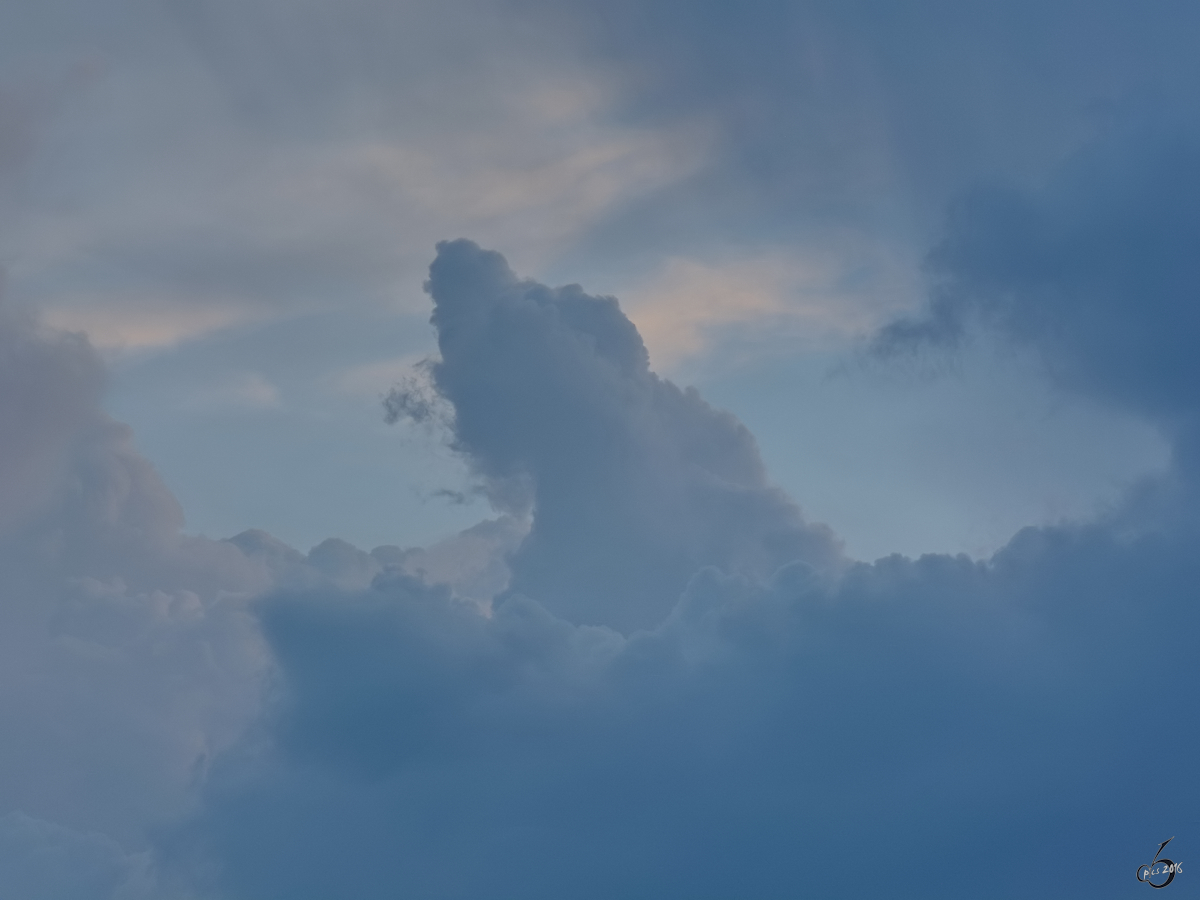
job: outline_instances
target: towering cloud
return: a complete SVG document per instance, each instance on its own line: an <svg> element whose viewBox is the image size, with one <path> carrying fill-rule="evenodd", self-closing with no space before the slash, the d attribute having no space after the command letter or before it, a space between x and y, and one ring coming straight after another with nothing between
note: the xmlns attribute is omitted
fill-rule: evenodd
<svg viewBox="0 0 1200 900"><path fill-rule="evenodd" d="M512 560L513 589L534 598L572 623L609 625L625 632L659 624L694 571L706 565L763 577L790 560L803 559L827 571L838 561L838 547L827 529L805 524L795 504L768 483L753 437L732 415L712 409L694 389L683 390L651 373L643 341L613 298L588 296L577 286L554 289L515 277L501 256L463 240L441 244L426 287L434 299L441 360L431 369L436 390L453 405L455 446L469 457L498 506L532 511L532 530Z"/></svg>

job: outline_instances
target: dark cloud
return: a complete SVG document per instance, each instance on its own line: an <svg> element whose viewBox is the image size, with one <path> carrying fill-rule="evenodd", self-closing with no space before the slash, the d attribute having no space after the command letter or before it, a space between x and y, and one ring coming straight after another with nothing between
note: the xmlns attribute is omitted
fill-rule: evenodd
<svg viewBox="0 0 1200 900"><path fill-rule="evenodd" d="M169 859L212 853L222 864L215 887L223 897L548 897L908 896L1088 897L1131 881L1142 848L1189 827L1199 786L1191 765L1197 703L1190 646L1198 621L1186 587L1200 574L1186 545L1157 537L1123 543L1100 527L1027 531L988 565L950 557L894 558L852 568L832 591L802 563L783 568L768 584L703 569L661 628L626 639L606 629L571 625L514 595L489 618L408 577L380 577L368 592L279 595L263 607L264 629L283 668L288 699L277 710L270 746L227 760L211 784L206 817L178 836Z"/></svg>
<svg viewBox="0 0 1200 900"><path fill-rule="evenodd" d="M514 586L487 611L397 567L404 554L375 551L383 567L367 588L319 586L277 592L259 605L264 634L280 667L278 688L261 731L215 765L202 810L160 847L164 876L226 898L417 897L524 898L865 896L1091 897L1118 889L1164 836L1189 834L1200 786L1192 761L1199 704L1192 647L1200 620L1190 589L1200 575L1193 506L1169 490L1093 524L1025 529L989 561L936 555L818 568L802 560L803 542L776 567L737 566L748 536L769 546L777 521L799 521L762 482L752 445L733 419L648 373L641 343L612 300L517 280L499 256L463 241L442 245L430 279L443 357L433 374L439 390L455 407L455 439L487 480L517 480L531 492L533 530L512 558ZM624 635L602 623L609 617L579 553L595 546L616 576L605 574L612 619L662 608L658 621ZM752 498L743 508L710 500L712 483ZM590 519L549 519L571 538L541 534L556 504ZM656 503L673 510L663 535L650 529ZM622 494L646 491L654 502L631 513ZM351 550L331 544L310 556L344 560ZM672 551L694 552L689 572Z"/></svg>
<svg viewBox="0 0 1200 900"><path fill-rule="evenodd" d="M1168 834L1185 862L1196 847L1196 498L1165 480L1096 524L1025 530L988 562L939 556L853 564L767 480L751 435L732 417L650 372L641 339L612 299L516 279L501 257L457 241L442 247L429 280L442 355L432 372L454 439L503 515L433 547L362 550L334 538L303 554L258 531L216 542L183 534L183 512L124 428L99 412L103 370L87 343L6 311L0 328L0 896L119 900L176 894L225 898L890 896L1095 897L1116 892ZM941 285L928 315L886 330L881 348L960 339L979 318L1039 352L1058 381L1160 422L1175 441L1177 481L1195 480L1196 342L1196 5L1183 3L745 3L615 2L407 5L362 2L297 6L201 1L163 4L164 17L67 1L28 7L0 43L21 52L98 42L118 73L91 115L65 117L27 208L46 212L6 226L30 296L228 295L239 309L373 302L395 285L398 248L447 221L484 221L530 245L580 233L632 259L720 244L786 244L809 229L845 226L902 245L962 185L994 172L1005 185L961 199L930 265ZM686 183L617 189L540 163L619 150L631 133L695 120L718 137ZM543 219L536 189L559 178L609 203L526 232L469 210L506 197ZM31 110L0 97L0 170L30 162ZM1132 106L1145 117L1070 155L1107 118ZM392 412L441 420L431 398L399 391ZM1137 91L1166 85L1179 109L1150 109ZM502 149L455 165L454 149ZM588 130L615 124L614 144Z"/></svg>
<svg viewBox="0 0 1200 900"><path fill-rule="evenodd" d="M839 551L828 529L804 524L797 507L768 481L752 435L731 415L711 408L694 389L681 389L651 372L642 340L613 298L588 296L577 285L554 289L515 277L501 256L463 240L441 244L428 281L442 359L431 368L435 389L454 406L453 443L467 456L499 504L532 509L532 530L512 559L512 588L538 600L572 622L610 625L624 631L657 625L694 571L709 564L731 571L766 574L791 559L804 558L826 569L836 563Z"/></svg>
<svg viewBox="0 0 1200 900"><path fill-rule="evenodd" d="M453 412L438 394L430 379L430 373L434 365L432 360L426 359L414 365L411 372L390 390L384 398L385 420L388 424L394 424L402 420L432 429L437 426L450 427Z"/></svg>
<svg viewBox="0 0 1200 900"><path fill-rule="evenodd" d="M1051 375L1061 383L1154 418L1182 438L1196 427L1197 400L1194 386L1200 379L1200 364L1195 349L1200 333L1200 141L1194 128L1143 119L1123 123L1066 161L1044 187L1035 192L1000 186L976 189L957 203L949 218L946 237L929 257L929 269L940 283L926 315L894 324L881 334L877 347L886 354L931 343L952 345L979 321L1017 341L1037 347Z"/></svg>
<svg viewBox="0 0 1200 900"><path fill-rule="evenodd" d="M812 229L843 225L921 250L945 203L983 174L1038 180L1065 154L1077 147L1115 110L1144 107L1147 96L1169 96L1193 123L1200 118L1192 85L1199 73L1193 48L1200 26L1195 7L1173 0L1133 8L1118 2L989 3L971 2L853 2L754 0L735 6L667 0L620 2L518 0L514 5L554 22L589 58L623 66L638 89L629 96L624 114L648 122L683 113L704 116L719 133L714 164L666 199L657 196L619 215L603 235L605 246L636 254L648 241L693 247L707 237L715 251L751 240L811 240Z"/></svg>

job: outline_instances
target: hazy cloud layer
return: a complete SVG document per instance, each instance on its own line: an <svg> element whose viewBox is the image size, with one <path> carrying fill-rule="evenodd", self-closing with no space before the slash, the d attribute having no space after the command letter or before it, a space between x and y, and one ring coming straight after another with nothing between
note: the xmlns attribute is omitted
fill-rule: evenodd
<svg viewBox="0 0 1200 900"><path fill-rule="evenodd" d="M502 5L472 0L445 4L305 3L282 7L272 2L106 3L102 17L73 0L59 0L21 14L0 42L14 62L0 69L0 170L23 164L21 187L0 221L0 240L17 294L50 310L57 325L87 331L95 343L111 349L158 349L237 325L325 310L421 303L416 287L428 244L455 230L518 241L523 259L544 261L613 209L685 178L706 159L707 127L700 117L632 125L618 115L624 87L616 72L582 62L533 22L512 17ZM31 102L50 90L4 91L6 81L53 85L65 99L46 111ZM33 153L33 113L46 120ZM31 42L44 50L37 58L21 54Z"/></svg>
<svg viewBox="0 0 1200 900"><path fill-rule="evenodd" d="M399 290L413 307L425 246L445 234L466 233L507 245L520 267L543 269L562 258L622 273L622 282L670 257L703 258L715 247L750 257L794 246L802 254L833 226L851 237L830 253L833 270L867 269L883 255L905 261L879 278L881 292L902 291L944 202L984 173L1035 181L1119 109L1137 106L1145 94L1165 93L1194 120L1196 104L1183 88L1198 75L1193 47L1200 16L1186 3L1025 3L847 3L752 0L733 9L709 4L699 11L675 0L629 3L452 0L444 3L310 2L282 6L269 0L134 3L51 0L16 13L0 42L8 63L0 68L0 158L27 171L0 234L17 289L110 346L163 346L233 324L312 310L386 304Z"/></svg>

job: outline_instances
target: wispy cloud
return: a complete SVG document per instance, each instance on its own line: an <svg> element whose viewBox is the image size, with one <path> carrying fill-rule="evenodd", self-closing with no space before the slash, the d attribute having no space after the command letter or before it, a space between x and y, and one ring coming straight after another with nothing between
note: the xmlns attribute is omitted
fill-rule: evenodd
<svg viewBox="0 0 1200 900"><path fill-rule="evenodd" d="M623 292L623 305L646 341L656 368L668 372L683 361L700 357L736 329L750 345L758 338L788 336L795 347L838 347L867 336L902 310L919 302L921 282L918 272L886 248L865 246L861 240L823 249L805 247L719 262L677 257L667 259L653 277Z"/></svg>
<svg viewBox="0 0 1200 900"><path fill-rule="evenodd" d="M82 295L60 296L44 301L44 318L48 325L65 331L85 334L94 346L108 353L166 349L258 318L253 310L233 299L198 296L186 297L153 294L137 298L122 293L117 295Z"/></svg>

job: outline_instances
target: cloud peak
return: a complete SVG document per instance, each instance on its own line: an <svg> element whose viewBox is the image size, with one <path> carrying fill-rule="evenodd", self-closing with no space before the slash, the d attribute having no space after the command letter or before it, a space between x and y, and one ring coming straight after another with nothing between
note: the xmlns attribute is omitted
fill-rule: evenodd
<svg viewBox="0 0 1200 900"><path fill-rule="evenodd" d="M753 436L732 414L712 408L693 388L683 389L651 372L643 341L614 298L590 296L577 285L553 288L516 277L502 255L461 240L441 243L426 286L433 299L441 358L431 369L436 391L454 406L453 441L482 478L496 506L532 512L531 533L512 558L513 590L534 598L574 623L610 625L623 631L656 626L673 606L692 573L706 565L765 576L783 563L800 557L825 568L837 562L838 546L827 529L805 523L796 505L769 483Z"/></svg>

